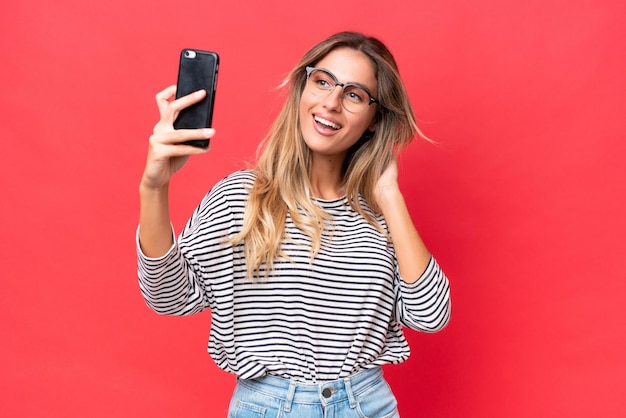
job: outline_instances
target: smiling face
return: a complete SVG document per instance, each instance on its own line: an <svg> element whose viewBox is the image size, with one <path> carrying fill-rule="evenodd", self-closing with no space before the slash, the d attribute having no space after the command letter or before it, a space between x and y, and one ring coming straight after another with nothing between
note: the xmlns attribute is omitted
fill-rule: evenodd
<svg viewBox="0 0 626 418"><path fill-rule="evenodd" d="M343 89L339 85L326 96L315 95L309 87L305 87L300 100L299 109L300 126L305 143L315 156L330 157L342 162L346 155L348 150L362 135L368 129L373 130L377 104L372 104L360 113L352 113L346 110L342 104ZM321 60L315 63L315 67L325 69L333 73L340 83L353 83L363 85L376 98L378 94L377 82L372 61L364 54L356 50L341 48L332 51Z"/></svg>

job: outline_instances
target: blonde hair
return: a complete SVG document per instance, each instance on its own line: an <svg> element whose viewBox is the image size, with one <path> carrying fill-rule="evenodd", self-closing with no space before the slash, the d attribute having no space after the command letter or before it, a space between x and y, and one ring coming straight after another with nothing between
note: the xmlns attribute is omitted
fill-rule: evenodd
<svg viewBox="0 0 626 418"><path fill-rule="evenodd" d="M329 216L313 199L309 177L311 154L303 139L300 127L298 107L306 81L305 67L315 65L334 49L345 48L359 51L368 57L373 63L378 84L378 99L375 132L366 131L363 136L349 151L343 166L343 185L349 205L379 230L381 225L359 204L359 194L371 208L376 208L373 192L374 185L384 170L400 149L407 145L419 131L415 117L393 56L384 44L375 38L352 32L342 32L331 36L310 49L279 87L288 89L288 98L262 144L262 152L253 170L257 176L249 195L242 231L230 241L234 244L243 241L248 277L268 276L277 257L285 256L281 249L286 219L289 213L295 225L312 239L311 259L319 252L321 235Z"/></svg>

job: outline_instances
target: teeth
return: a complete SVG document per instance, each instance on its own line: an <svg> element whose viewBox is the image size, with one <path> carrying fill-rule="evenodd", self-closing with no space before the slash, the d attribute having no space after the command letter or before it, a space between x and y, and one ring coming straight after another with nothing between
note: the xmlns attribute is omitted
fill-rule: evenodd
<svg viewBox="0 0 626 418"><path fill-rule="evenodd" d="M314 120L317 122L333 129L336 130L340 129L340 126L332 122L321 118L316 116L314 116Z"/></svg>

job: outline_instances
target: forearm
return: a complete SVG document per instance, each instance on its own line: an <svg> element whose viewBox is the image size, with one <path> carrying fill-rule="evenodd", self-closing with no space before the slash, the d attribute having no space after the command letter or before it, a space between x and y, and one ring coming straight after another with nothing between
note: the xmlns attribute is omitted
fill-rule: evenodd
<svg viewBox="0 0 626 418"><path fill-rule="evenodd" d="M177 245L172 246L165 255L153 258L146 256L139 242L139 228L138 230L137 239L138 249L138 273L139 285L146 304L155 312L164 315L187 315L201 311L207 307L208 303L204 297L205 292L201 281L197 280L192 268L188 266L180 249ZM170 229L170 236L173 234Z"/></svg>
<svg viewBox="0 0 626 418"><path fill-rule="evenodd" d="M396 306L396 316L403 325L412 329L425 332L436 332L444 328L450 320L451 310L450 292L449 281L435 259L431 257L425 271L415 283L400 282L399 293Z"/></svg>
<svg viewBox="0 0 626 418"><path fill-rule="evenodd" d="M139 240L142 252L148 257L156 258L162 256L168 252L173 243L173 239L169 212L168 189L167 185L162 188L155 189L147 187L142 184L140 187L140 209L139 232Z"/></svg>
<svg viewBox="0 0 626 418"><path fill-rule="evenodd" d="M187 315L202 311L208 307L203 281L197 277L178 244L174 245L175 240L169 214L168 193L167 186L160 188L151 188L142 183L140 187L140 221L137 235L138 251L138 272L140 288L148 306L157 313L165 315Z"/></svg>
<svg viewBox="0 0 626 418"><path fill-rule="evenodd" d="M402 279L408 283L413 283L422 275L429 262L431 255L421 238L414 225L404 199L401 193L398 189L385 191L385 196L379 203L390 233L394 247L399 268Z"/></svg>

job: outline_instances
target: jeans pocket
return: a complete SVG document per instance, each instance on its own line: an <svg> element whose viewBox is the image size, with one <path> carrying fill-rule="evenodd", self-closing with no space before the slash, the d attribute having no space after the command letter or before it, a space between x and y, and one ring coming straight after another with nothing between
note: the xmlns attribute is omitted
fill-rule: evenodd
<svg viewBox="0 0 626 418"><path fill-rule="evenodd" d="M399 418L399 414L397 408L397 401L390 387L386 381L382 380L368 390L362 393L357 396L357 404L356 409L360 417L361 418Z"/></svg>

